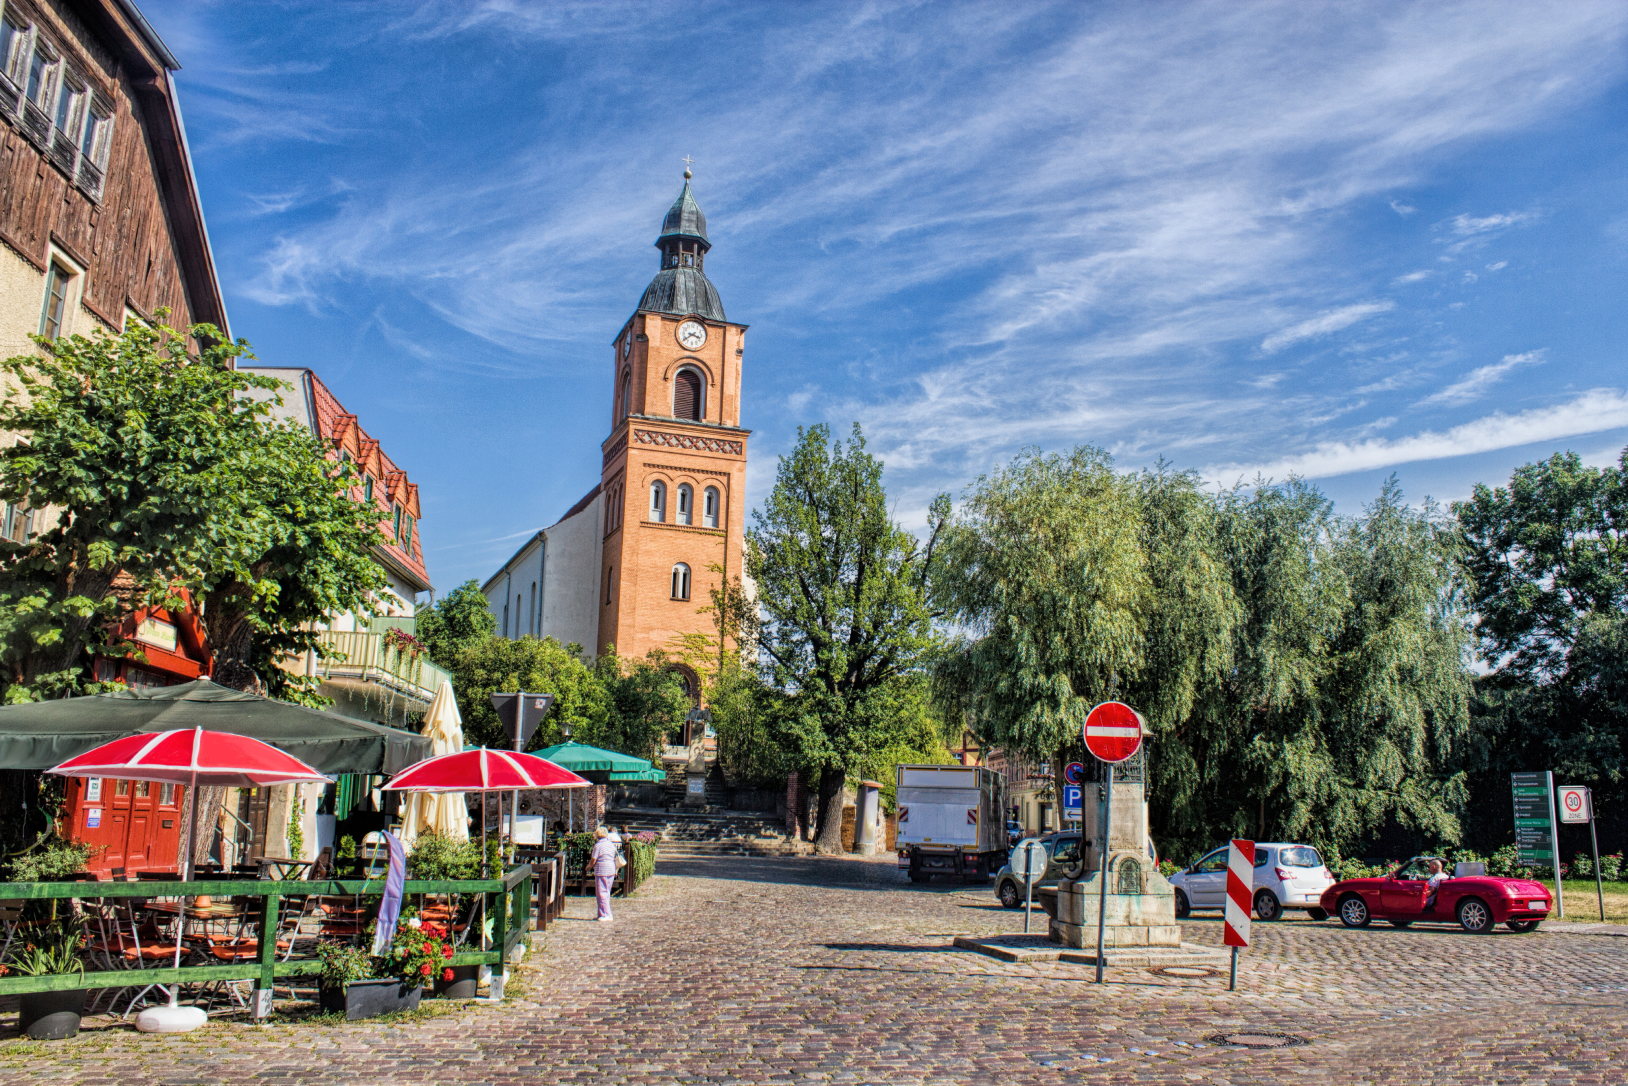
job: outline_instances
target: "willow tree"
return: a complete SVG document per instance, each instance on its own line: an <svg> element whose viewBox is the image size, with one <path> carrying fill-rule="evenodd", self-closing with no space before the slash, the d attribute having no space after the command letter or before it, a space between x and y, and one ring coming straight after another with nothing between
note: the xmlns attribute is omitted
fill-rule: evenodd
<svg viewBox="0 0 1628 1086"><path fill-rule="evenodd" d="M795 741L799 763L819 772L818 848L833 852L841 849L841 796L848 774L876 744L875 721L889 718L898 680L921 667L935 640L925 589L934 563L938 529L947 513L947 498L934 503L928 539L923 542L891 520L881 479L883 464L868 453L857 424L848 443L832 442L827 426L802 430L793 451L780 459L775 485L748 534L747 572L757 584L762 614L756 642L775 684L786 694L781 710L784 732Z"/></svg>
<svg viewBox="0 0 1628 1086"><path fill-rule="evenodd" d="M1156 749L1154 827L1173 850L1202 848L1226 835L1300 839L1341 850L1393 823L1429 842L1456 839L1464 793L1459 764L1468 721L1467 616L1454 536L1432 511L1410 511L1392 482L1359 518L1340 518L1316 489L1294 480L1221 495L1218 541L1243 613L1230 670L1197 717Z"/></svg>
<svg viewBox="0 0 1628 1086"><path fill-rule="evenodd" d="M1047 761L1079 735L1089 709L1133 681L1145 658L1144 613L1153 587L1140 537L1144 523L1135 482L1115 473L1108 453L1083 445L1066 456L1025 451L1009 466L979 479L944 540L943 566L934 588L947 620L965 632L951 640L934 671L941 700L964 714L982 739L1036 761Z"/></svg>

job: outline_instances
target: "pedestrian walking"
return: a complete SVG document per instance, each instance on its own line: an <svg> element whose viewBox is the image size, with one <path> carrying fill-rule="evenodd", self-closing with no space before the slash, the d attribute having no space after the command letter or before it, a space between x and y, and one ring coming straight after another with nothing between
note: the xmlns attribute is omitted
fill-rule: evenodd
<svg viewBox="0 0 1628 1086"><path fill-rule="evenodd" d="M610 903L611 888L617 868L617 846L610 840L609 832L603 825L595 830L596 840L589 859L595 875L598 922L609 922L613 919Z"/></svg>

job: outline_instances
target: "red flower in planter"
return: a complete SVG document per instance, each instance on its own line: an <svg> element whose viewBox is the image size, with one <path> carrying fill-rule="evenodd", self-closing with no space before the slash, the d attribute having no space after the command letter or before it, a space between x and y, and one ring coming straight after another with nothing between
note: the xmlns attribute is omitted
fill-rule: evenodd
<svg viewBox="0 0 1628 1086"><path fill-rule="evenodd" d="M442 979L444 981L451 982L454 978L454 970L450 967L448 967L443 970Z"/></svg>
<svg viewBox="0 0 1628 1086"><path fill-rule="evenodd" d="M451 945L443 945L442 950L442 957L449 960L454 955L454 951Z"/></svg>
<svg viewBox="0 0 1628 1086"><path fill-rule="evenodd" d="M430 964L426 963L420 967L420 973L424 976L430 976L432 972L432 968Z"/></svg>
<svg viewBox="0 0 1628 1086"><path fill-rule="evenodd" d="M425 942L421 951L426 954L434 954L434 944L430 942Z"/></svg>

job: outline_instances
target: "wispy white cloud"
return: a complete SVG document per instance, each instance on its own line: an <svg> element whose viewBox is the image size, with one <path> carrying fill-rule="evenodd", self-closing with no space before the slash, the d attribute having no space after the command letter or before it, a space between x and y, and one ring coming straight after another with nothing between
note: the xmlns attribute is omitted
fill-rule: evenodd
<svg viewBox="0 0 1628 1086"><path fill-rule="evenodd" d="M1318 338L1346 328L1364 319L1394 309L1394 302L1388 301L1357 303L1326 312L1298 323L1269 336L1261 342L1261 349L1269 354L1274 353L1294 344Z"/></svg>
<svg viewBox="0 0 1628 1086"><path fill-rule="evenodd" d="M1438 404L1451 406L1465 404L1480 398L1494 385L1501 381L1510 371L1522 366L1543 363L1545 354L1543 350L1506 355L1498 362L1476 368L1449 386L1420 401L1420 406Z"/></svg>
<svg viewBox="0 0 1628 1086"><path fill-rule="evenodd" d="M1439 432L1427 431L1404 438L1320 443L1309 451L1256 464L1211 466L1205 476L1225 482L1262 476L1279 480L1292 475L1308 478L1322 478L1416 462L1461 456L1584 435L1628 426L1628 393L1617 389L1595 389L1563 404L1511 414L1497 413Z"/></svg>
<svg viewBox="0 0 1628 1086"><path fill-rule="evenodd" d="M1421 281L1430 277L1432 272L1425 270L1420 270L1398 276L1392 280L1392 285L1402 285Z"/></svg>
<svg viewBox="0 0 1628 1086"><path fill-rule="evenodd" d="M1409 216L1417 212L1417 207L1409 205L1398 199L1392 199L1389 206L1399 215L1404 217Z"/></svg>

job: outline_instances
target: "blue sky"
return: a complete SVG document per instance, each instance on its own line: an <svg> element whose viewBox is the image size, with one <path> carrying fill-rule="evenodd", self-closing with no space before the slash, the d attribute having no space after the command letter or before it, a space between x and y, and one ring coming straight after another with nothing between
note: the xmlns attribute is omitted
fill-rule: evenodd
<svg viewBox="0 0 1628 1086"><path fill-rule="evenodd" d="M751 502L761 501L799 424L864 425L904 522L916 525L935 491L954 493L1025 446L1103 445L1128 469L1166 459L1219 482L1300 472L1354 513L1394 470L1410 499L1453 499L1561 448L1603 464L1628 444L1628 125L1628 4L1422 4L558 3L240 3L144 0L143 9L185 67L176 75L233 327L267 364L312 366L420 486L426 554L438 591L485 575L595 484L610 416L611 341L657 268L653 241L688 154L714 246L707 267L731 319L749 324L742 423L752 429Z"/></svg>

